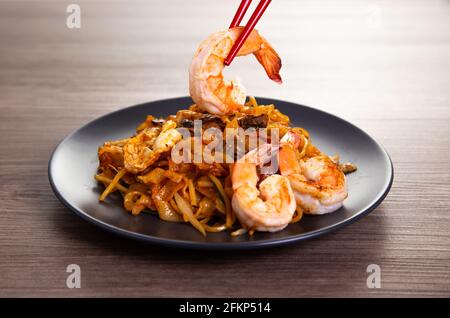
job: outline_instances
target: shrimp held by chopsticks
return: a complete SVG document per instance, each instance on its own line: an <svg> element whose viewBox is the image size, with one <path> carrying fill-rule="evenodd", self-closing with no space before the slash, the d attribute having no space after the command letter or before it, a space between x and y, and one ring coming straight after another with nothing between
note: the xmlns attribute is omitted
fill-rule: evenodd
<svg viewBox="0 0 450 318"><path fill-rule="evenodd" d="M222 71L224 67L224 61L243 29L242 27L236 27L225 31L221 31L214 33L201 43L195 54L190 66L189 73L189 78L190 94L194 102L201 108L213 114L222 115L229 114L236 110L245 103L246 95L244 88L238 83L234 81L228 81L223 78ZM278 83L282 82L279 72L281 67L281 60L276 52L266 40L259 35L258 31L253 30L236 56L243 56L253 53L259 62L264 68L269 78Z"/></svg>

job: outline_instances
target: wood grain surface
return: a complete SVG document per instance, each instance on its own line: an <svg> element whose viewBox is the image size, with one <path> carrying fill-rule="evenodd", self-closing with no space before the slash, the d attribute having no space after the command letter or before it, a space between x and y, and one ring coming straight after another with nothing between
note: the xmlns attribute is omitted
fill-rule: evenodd
<svg viewBox="0 0 450 318"><path fill-rule="evenodd" d="M0 296L179 296L183 297L212 296L280 297L331 296L357 297L450 296L450 1L384 1L380 0L308 1L273 1L257 27L282 56L284 85L278 86L270 82L252 58L239 58L227 72L228 76L239 76L250 94L288 100L316 107L340 116L364 129L386 147L394 162L395 178L391 192L379 208L358 222L324 237L286 247L244 252L198 252L163 248L139 243L107 233L75 216L54 197L47 180L47 165L50 154L59 141L74 129L98 116L123 107L147 101L184 95L188 92L187 68L198 43L210 33L228 26L239 1L99 1L1 1L0 9ZM72 2L81 4L82 29L67 29L66 24L66 6ZM81 289L67 289L66 265L80 264L82 272ZM381 289L369 289L366 285L368 263L381 266Z"/></svg>

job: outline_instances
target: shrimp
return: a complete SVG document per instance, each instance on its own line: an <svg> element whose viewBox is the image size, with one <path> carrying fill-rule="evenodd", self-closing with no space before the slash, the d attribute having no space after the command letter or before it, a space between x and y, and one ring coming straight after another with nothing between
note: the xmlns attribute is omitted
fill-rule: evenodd
<svg viewBox="0 0 450 318"><path fill-rule="evenodd" d="M123 167L124 162L123 151L122 147L114 145L109 142L106 142L103 146L99 147L98 152L98 156L100 164L100 166L105 168L109 166L109 165L113 165L115 167Z"/></svg>
<svg viewBox="0 0 450 318"><path fill-rule="evenodd" d="M245 90L242 85L234 81L228 81L223 78L222 71L224 67L224 61L243 29L242 27L236 27L225 31L221 31L214 33L201 43L195 54L190 66L189 73L189 78L190 94L194 102L202 109L216 115L225 115L231 113L236 110L245 103L246 95ZM269 78L278 83L282 82L279 72L281 65L281 60L276 52L266 40L255 30L253 30L236 56L242 56L253 53L258 61L264 68Z"/></svg>
<svg viewBox="0 0 450 318"><path fill-rule="evenodd" d="M282 176L287 176L293 189L297 205L304 213L319 215L333 212L342 207L344 201L348 196L346 179L344 174L336 163L327 156L322 154L314 156L305 160L297 160L296 153L296 149L299 144L299 136L291 131L284 135L280 142L281 146L279 153L279 168Z"/></svg>
<svg viewBox="0 0 450 318"><path fill-rule="evenodd" d="M233 189L232 206L235 213L241 224L250 229L273 232L281 230L287 226L293 217L296 208L295 197L287 177L276 174L269 176L259 183L259 190L257 186L259 180L257 172L257 164L262 165L268 162L270 158L267 154L272 146L268 144L264 144L248 153L234 164L232 171L232 185Z"/></svg>
<svg viewBox="0 0 450 318"><path fill-rule="evenodd" d="M170 120L165 122L162 128L156 127L146 128L138 134L130 139L124 146L123 150L124 156L124 165L126 170L135 174L143 171L159 159L160 154L171 149L176 143L182 139L181 133L176 130L176 123Z"/></svg>

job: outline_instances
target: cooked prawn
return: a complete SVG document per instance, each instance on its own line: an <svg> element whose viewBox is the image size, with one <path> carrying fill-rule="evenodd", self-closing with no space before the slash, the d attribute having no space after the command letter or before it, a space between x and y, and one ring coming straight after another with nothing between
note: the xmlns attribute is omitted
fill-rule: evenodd
<svg viewBox="0 0 450 318"><path fill-rule="evenodd" d="M100 166L101 167L107 167L111 165L115 167L123 167L124 164L123 151L122 147L117 146L110 143L111 142L107 142L100 147L99 147L98 151L98 155Z"/></svg>
<svg viewBox="0 0 450 318"><path fill-rule="evenodd" d="M201 43L195 54L190 66L189 73L189 78L190 94L194 102L201 108L213 114L222 115L231 113L245 103L246 95L245 90L242 85L234 81L228 81L223 78L222 71L224 67L224 61L238 37L244 28L236 27L225 31L221 31L214 33ZM253 53L258 61L264 68L269 78L279 83L282 81L279 72L281 65L281 61L277 53L265 39L259 35L257 31L253 30L236 56L242 56Z"/></svg>
<svg viewBox="0 0 450 318"><path fill-rule="evenodd" d="M281 230L287 226L293 217L296 207L295 198L287 177L276 174L272 175L266 178L257 186L259 180L257 172L257 165L262 165L268 162L269 157L268 155L271 145L265 144L258 148L254 149L236 162L232 171L232 186L234 191L232 199L232 206L235 213L240 222L249 229L253 230L274 232Z"/></svg>
<svg viewBox="0 0 450 318"><path fill-rule="evenodd" d="M303 160L298 160L296 156L296 148L299 144L299 137L290 130L281 140L281 147L279 153L279 168L282 175L287 176L294 191L297 207L307 214L314 214L319 215L334 212L342 206L344 200L348 197L346 178L344 174L336 163L327 156L322 154Z"/></svg>
<svg viewBox="0 0 450 318"><path fill-rule="evenodd" d="M134 137L130 138L123 148L125 169L129 172L134 173L138 173L144 170L159 159L160 154L171 149L176 143L182 139L182 135L175 129L176 123L169 120L164 124L162 128L156 127L146 128Z"/></svg>

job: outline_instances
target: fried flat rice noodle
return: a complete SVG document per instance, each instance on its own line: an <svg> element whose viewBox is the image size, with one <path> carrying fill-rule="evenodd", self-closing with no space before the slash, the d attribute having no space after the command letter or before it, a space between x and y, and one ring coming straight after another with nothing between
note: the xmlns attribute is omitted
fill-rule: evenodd
<svg viewBox="0 0 450 318"><path fill-rule="evenodd" d="M170 151L155 152L152 148L157 138L168 130L178 127L186 128L192 132L191 137L177 141L193 145L195 141L192 131L195 120L201 120L206 128L213 127L225 132L225 128L256 128L279 129L279 139L290 129L302 137L296 155L299 161L322 153L311 142L309 133L301 127L290 127L290 119L272 105L259 105L254 97L249 97L248 102L232 115L218 116L206 113L194 105L166 118L156 118L150 115L137 127L135 136L114 141L110 141L100 146L98 151L99 167L95 179L106 188L98 197L101 202L105 201L110 194L121 195L125 210L134 215L146 212L157 214L160 219L171 222L188 222L204 236L208 232L218 232L229 230L232 237L247 234L252 235L254 231L240 224L236 217L231 205L231 198L233 194L230 175L231 163L176 163L172 160ZM356 166L350 163L340 164L341 169L348 173L356 170ZM300 222L304 213L298 208L290 223ZM200 141L201 145L201 156L204 156L203 147L210 142L202 137ZM194 157L194 146L189 156ZM223 158L229 154L219 153Z"/></svg>

